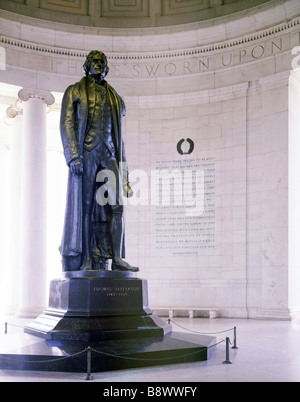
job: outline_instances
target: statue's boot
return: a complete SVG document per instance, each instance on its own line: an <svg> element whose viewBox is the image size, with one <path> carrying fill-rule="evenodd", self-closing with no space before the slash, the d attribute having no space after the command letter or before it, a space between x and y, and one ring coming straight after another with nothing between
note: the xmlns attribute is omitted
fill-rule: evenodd
<svg viewBox="0 0 300 402"><path fill-rule="evenodd" d="M124 261L121 257L121 252L123 240L123 221L122 223L123 218L122 214L113 214L110 225L110 231L112 246L112 267L111 265L112 270L132 272L138 272L140 268L135 267Z"/></svg>
<svg viewBox="0 0 300 402"><path fill-rule="evenodd" d="M81 268L80 266L80 270L91 270L93 269L92 260L89 258L85 258L82 263Z"/></svg>
<svg viewBox="0 0 300 402"><path fill-rule="evenodd" d="M120 258L119 257L115 257L112 262L112 270L122 271L133 272L138 272L140 268L132 266L131 265Z"/></svg>

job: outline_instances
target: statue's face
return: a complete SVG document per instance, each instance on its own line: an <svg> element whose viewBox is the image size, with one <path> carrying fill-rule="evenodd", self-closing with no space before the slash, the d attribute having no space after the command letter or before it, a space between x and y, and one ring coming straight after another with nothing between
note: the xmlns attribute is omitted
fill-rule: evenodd
<svg viewBox="0 0 300 402"><path fill-rule="evenodd" d="M95 76L102 81L104 79L108 72L107 60L105 56L100 53L96 53L93 57L91 61L89 73L90 75Z"/></svg>

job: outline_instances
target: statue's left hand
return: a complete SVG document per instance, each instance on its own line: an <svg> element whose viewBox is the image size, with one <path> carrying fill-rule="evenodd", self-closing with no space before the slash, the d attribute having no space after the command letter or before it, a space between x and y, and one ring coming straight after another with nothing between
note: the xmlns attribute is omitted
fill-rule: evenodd
<svg viewBox="0 0 300 402"><path fill-rule="evenodd" d="M125 184L124 184L123 188L124 196L127 198L131 198L133 195L134 194L132 189L130 185L129 184L129 183Z"/></svg>
<svg viewBox="0 0 300 402"><path fill-rule="evenodd" d="M77 158L72 161L71 161L69 166L72 173L79 176L82 176L83 172L83 162L81 158Z"/></svg>

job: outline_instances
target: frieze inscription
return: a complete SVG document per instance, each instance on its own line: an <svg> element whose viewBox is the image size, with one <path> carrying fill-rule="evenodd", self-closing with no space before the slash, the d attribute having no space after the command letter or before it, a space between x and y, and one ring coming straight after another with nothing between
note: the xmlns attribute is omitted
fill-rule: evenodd
<svg viewBox="0 0 300 402"><path fill-rule="evenodd" d="M291 46L287 37L283 37L277 39L269 40L250 46L245 46L236 50L213 52L204 51L202 55L194 55L192 51L190 57L160 61L155 58L146 62L126 60L125 62L111 60L111 73L113 78L147 78L166 77L190 75L214 71L219 69L241 65L272 56L285 51ZM299 44L300 42L300 32L299 34Z"/></svg>
<svg viewBox="0 0 300 402"><path fill-rule="evenodd" d="M143 54L135 53L128 55L124 55L107 52L110 63L110 78L146 79L162 77L185 76L202 73L206 73L221 69L245 64L257 61L286 52L300 44L300 31L295 31L277 37L267 38L271 34L262 32L253 37L237 39L214 45L210 45L203 47L187 49L180 53L180 51L168 52L164 54L160 52ZM45 46L41 49L32 49L32 44L15 40L11 43L8 38L2 38L1 42L7 53L9 60L15 60L10 55L10 47L6 48L6 44L18 48L21 55L17 60L19 67L30 68L56 74L71 74L75 76L81 76L85 54L74 51L67 57L69 52ZM290 54L291 61L294 56Z"/></svg>

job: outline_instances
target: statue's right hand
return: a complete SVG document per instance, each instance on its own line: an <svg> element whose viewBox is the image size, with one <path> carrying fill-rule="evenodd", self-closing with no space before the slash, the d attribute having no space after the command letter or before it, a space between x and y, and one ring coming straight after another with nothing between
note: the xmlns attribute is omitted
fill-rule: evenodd
<svg viewBox="0 0 300 402"><path fill-rule="evenodd" d="M72 173L81 176L83 173L83 162L81 158L78 158L71 161L69 166Z"/></svg>

